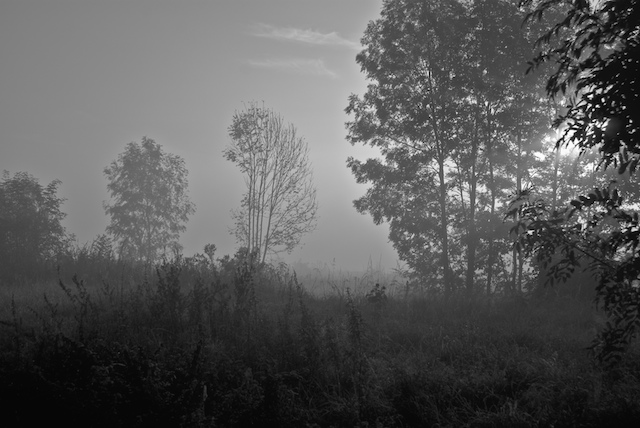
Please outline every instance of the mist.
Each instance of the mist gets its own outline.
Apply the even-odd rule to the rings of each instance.
[[[639,1],[434,0],[204,1],[3,0],[0,7],[0,396],[3,426],[66,426],[273,427],[561,427],[640,426],[640,212],[638,103]]]

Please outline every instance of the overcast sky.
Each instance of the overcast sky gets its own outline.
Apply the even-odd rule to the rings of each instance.
[[[227,130],[235,110],[243,109],[243,102],[262,101],[296,126],[309,145],[320,205],[318,227],[287,260],[314,263],[332,263],[349,270],[365,268],[369,258],[387,268],[395,266],[397,255],[387,240],[388,227],[373,225],[372,218],[355,212],[351,201],[362,195],[367,187],[357,184],[344,162],[350,154],[363,159],[375,153],[347,143],[344,111],[349,93],[363,93],[367,84],[355,60],[366,24],[379,15],[381,0],[206,0],[196,1],[120,0],[101,1],[77,0],[0,0],[0,170],[31,172],[43,185],[54,179],[61,179],[60,195],[67,199],[62,209],[68,214],[65,225],[83,244],[103,232],[109,222],[101,205],[108,197],[103,169],[132,141],[139,142],[144,135],[162,145],[165,150],[183,157],[189,170],[190,195],[197,209],[181,239],[187,255],[200,251],[207,242],[216,244],[219,255],[235,253],[235,238],[229,234],[230,210],[239,206],[244,184],[237,167],[224,159],[221,152],[229,142]]]

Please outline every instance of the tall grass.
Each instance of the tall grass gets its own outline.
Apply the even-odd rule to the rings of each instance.
[[[589,302],[559,296],[519,297],[447,301],[410,290],[379,271],[339,278],[335,272],[322,276],[311,286],[285,267],[256,269],[235,259],[216,264],[204,260],[177,260],[159,265],[153,275],[141,275],[135,284],[116,276],[96,283],[78,276],[61,277],[57,283],[35,284],[31,289],[6,287],[0,312],[0,401],[5,405],[4,426],[35,426],[59,421],[69,426],[199,426],[364,427],[481,426],[491,427],[636,426],[640,419],[640,352],[635,346],[615,369],[599,367],[586,349],[604,321]],[[317,286],[322,278],[335,292],[318,293]]]

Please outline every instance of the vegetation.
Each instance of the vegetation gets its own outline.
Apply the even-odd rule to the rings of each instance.
[[[228,131],[233,143],[223,152],[226,158],[237,165],[245,177],[247,192],[243,197],[241,209],[232,212],[235,222],[234,232],[240,245],[257,258],[258,263],[264,263],[268,254],[276,254],[283,251],[290,252],[300,243],[301,237],[315,228],[317,208],[316,195],[311,168],[308,157],[308,146],[302,138],[297,136],[296,128],[291,124],[285,124],[282,117],[270,110],[252,103],[244,111],[235,113]]]
[[[518,298],[494,300],[441,299],[415,293],[397,284],[371,282],[359,294],[349,290],[315,297],[306,292],[302,283],[285,269],[265,268],[258,273],[240,257],[225,257],[212,262],[210,256],[200,255],[159,265],[155,276],[130,285],[117,274],[101,283],[89,283],[78,277],[61,279],[58,285],[42,283],[31,288],[5,288],[0,311],[0,397],[5,407],[3,426],[32,426],[61,421],[70,426],[203,426],[216,427],[249,426],[420,427],[424,426],[559,427],[637,426],[640,417],[639,348],[632,347],[614,370],[597,364],[586,349],[594,330],[604,322],[587,300],[575,299],[567,285],[526,300]]]
[[[522,290],[527,284],[525,260],[514,253],[511,259],[508,230],[501,222],[509,195],[530,183],[538,184],[548,195],[553,191],[545,174],[556,159],[543,156],[552,147],[544,140],[554,109],[545,99],[541,78],[524,74],[532,40],[529,29],[520,31],[525,14],[514,2],[496,0],[456,1],[416,1],[397,0],[385,2],[379,19],[370,23],[362,40],[364,48],[356,59],[370,83],[364,96],[351,95],[346,112],[354,117],[347,125],[349,141],[379,148],[383,158],[363,160],[351,158],[347,162],[358,182],[372,184],[366,194],[354,203],[359,212],[371,214],[376,223],[389,222],[389,237],[400,257],[410,267],[413,278],[424,286],[441,289],[448,295],[465,290],[467,294]],[[555,168],[556,176],[570,176],[572,171]]]
[[[104,173],[108,180],[107,186],[113,202],[105,202],[105,212],[112,220],[106,231],[116,241],[119,257],[126,259],[141,260],[151,265],[161,256],[180,252],[181,247],[178,241],[179,234],[186,229],[185,223],[190,215],[194,213],[195,208],[188,198],[188,173],[183,159],[176,155],[165,153],[160,145],[144,136],[140,145],[134,142],[129,143],[123,153],[105,169]]]
[[[566,6],[566,16],[539,38],[537,44],[542,50],[531,63],[532,69],[552,60],[557,69],[548,77],[546,88],[549,98],[562,98],[564,112],[555,121],[555,126],[564,128],[555,148],[569,145],[577,147],[582,155],[597,147],[598,170],[617,166],[616,178],[584,194],[576,195],[565,208],[550,207],[544,199],[530,191],[521,192],[513,202],[508,215],[517,222],[513,230],[519,234],[519,245],[529,255],[535,255],[539,263],[552,266],[549,272],[551,279],[566,280],[580,265],[586,265],[597,280],[596,302],[602,306],[609,320],[593,345],[600,361],[614,364],[637,335],[640,327],[640,271],[638,199],[637,166],[640,154],[638,103],[640,99],[639,63],[640,33],[640,5],[636,0],[595,2],[581,1],[566,2],[550,1],[539,3],[528,17],[538,18],[561,3]],[[554,43],[556,37],[563,37],[559,43]]]
[[[180,255],[178,237],[194,208],[187,198],[187,171],[181,158],[164,152],[151,138],[132,144],[105,170],[113,202],[104,206],[112,224],[90,244],[73,246],[63,227],[56,180],[44,188],[28,173],[4,174],[0,189],[0,275],[0,402],[4,404],[3,426],[143,426],[418,427],[428,426],[557,427],[639,426],[640,420],[640,344],[635,340],[640,326],[638,191],[638,1],[561,1],[457,0],[385,0],[380,18],[368,25],[357,61],[371,83],[364,95],[349,97],[348,139],[379,148],[383,158],[347,161],[357,181],[373,185],[354,206],[390,224],[390,239],[409,268],[400,281],[371,271],[358,278],[341,279],[329,272],[323,288],[283,266],[265,264],[266,253],[293,249],[313,226],[317,207],[305,142],[274,112],[253,104],[235,115],[229,130],[233,143],[223,153],[246,175],[248,191],[235,217],[240,248],[235,255],[216,258],[214,244],[189,259]],[[551,66],[550,76],[520,73],[518,61],[526,59],[541,27],[532,69]],[[555,114],[560,138],[544,136]],[[559,150],[574,145],[580,156]],[[519,237],[511,247],[509,229]],[[537,22],[544,15],[559,23]]]
[[[360,212],[372,214],[375,223],[390,222],[390,239],[418,284],[443,291],[446,297],[462,290],[468,295],[535,288],[541,275],[565,282],[574,272],[588,266],[594,280],[597,302],[602,304],[610,322],[593,345],[601,361],[614,362],[635,337],[640,326],[638,202],[638,81],[639,11],[637,1],[528,1],[516,2],[493,0],[422,2],[395,0],[384,3],[380,18],[370,23],[362,40],[365,49],[356,57],[370,83],[364,96],[351,95],[346,111],[354,117],[347,125],[350,143],[368,144],[381,150],[382,158],[361,161],[351,157],[347,162],[358,182],[372,184],[365,195],[353,203]],[[542,67],[543,73],[524,73],[526,60],[533,55],[529,47],[535,40],[539,53],[530,64],[530,69]],[[562,126],[559,140],[546,135],[553,116],[557,127]],[[570,160],[560,150],[574,145],[579,153]],[[520,237],[515,247],[510,245],[509,228]],[[499,227],[504,213],[509,227]],[[614,174],[606,169],[616,165]]]
[[[12,283],[41,275],[48,265],[55,264],[57,258],[64,253],[70,240],[61,222],[65,216],[60,207],[64,200],[57,195],[60,181],[55,180],[43,187],[35,177],[25,172],[19,172],[11,176],[8,171],[4,171],[0,185],[0,261],[0,282]]]

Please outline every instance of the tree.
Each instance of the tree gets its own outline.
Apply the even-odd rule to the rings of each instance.
[[[543,79],[524,75],[523,65],[530,52],[530,35],[521,26],[523,15],[512,0],[476,0],[465,3],[466,32],[463,61],[460,65],[464,95],[459,109],[463,116],[460,122],[461,143],[455,149],[453,159],[456,165],[452,177],[459,194],[461,212],[455,218],[460,220],[460,228],[466,247],[466,289],[472,291],[478,279],[478,272],[485,271],[486,290],[489,294],[493,287],[493,266],[502,255],[495,251],[502,248],[496,241],[505,239],[496,209],[505,187],[499,187],[500,175],[519,189],[541,140],[548,128],[549,114],[541,83]],[[522,262],[513,260],[511,288],[521,289],[522,281]],[[488,220],[491,224],[479,224],[480,219]],[[508,155],[501,158],[497,155],[500,151]],[[481,234],[479,228],[484,227],[485,233]]]
[[[528,15],[528,19],[542,19],[543,14],[561,6],[567,7],[565,19],[555,24],[539,38],[536,44],[541,50],[530,63],[531,70],[551,61],[558,66],[547,80],[547,92],[550,97],[569,95],[566,99],[565,112],[556,119],[555,126],[564,126],[564,132],[556,145],[575,145],[583,151],[596,146],[600,149],[603,165],[616,164],[622,173],[628,168],[635,172],[640,154],[640,136],[638,132],[640,109],[639,79],[640,73],[640,35],[638,31],[640,20],[640,7],[637,0],[604,0],[596,2],[585,0],[548,0],[541,3]],[[559,34],[567,37],[559,44],[552,43]],[[522,5],[531,5],[533,0],[522,0]]]
[[[440,279],[448,295],[453,289],[454,277],[451,266],[450,229],[450,186],[446,176],[454,147],[458,142],[457,123],[459,118],[458,109],[461,98],[460,72],[458,65],[462,63],[463,21],[462,4],[451,0],[441,2],[397,0],[384,3],[380,19],[370,22],[362,39],[364,50],[357,55],[356,60],[370,82],[366,93],[362,98],[351,94],[346,112],[355,118],[346,124],[350,144],[361,143],[379,148],[384,159],[370,159],[364,162],[349,157],[347,164],[359,183],[371,182],[372,186],[363,197],[353,203],[360,213],[370,212],[376,224],[388,220],[390,227],[390,238],[400,257],[424,280],[434,283]]]
[[[120,258],[130,258],[143,261],[150,264],[155,262],[159,256],[166,254],[168,250],[179,251],[181,247],[178,242],[179,234],[185,230],[188,217],[195,212],[195,207],[188,197],[188,173],[183,159],[176,155],[165,153],[160,145],[144,136],[140,145],[134,142],[129,143],[117,159],[104,169],[112,202],[104,202],[104,208],[111,221],[106,230],[118,244]]]
[[[536,119],[544,115],[544,94],[522,97],[523,88],[535,88],[541,85],[533,78],[524,76],[528,37],[520,31],[521,15],[514,2],[499,0],[447,1],[425,1],[396,0],[385,2],[379,19],[369,24],[362,39],[364,49],[355,59],[371,82],[364,96],[351,95],[346,111],[354,117],[347,125],[349,142],[367,144],[379,149],[383,158],[361,161],[350,157],[346,162],[359,183],[372,183],[365,196],[353,202],[359,212],[372,214],[375,223],[389,222],[390,238],[399,255],[423,283],[442,284],[447,295],[463,282],[468,293],[475,292],[479,271],[486,282],[486,290],[491,291],[503,248],[497,240],[507,241],[499,222],[497,206],[507,184],[516,172],[511,170],[517,146],[519,155],[539,137],[542,126]],[[513,63],[514,59],[522,59],[522,67]],[[522,155],[521,166],[527,156]]]
[[[61,183],[58,179],[43,187],[36,178],[25,172],[19,172],[10,177],[9,171],[4,171],[0,185],[0,245],[1,273],[3,277],[8,279],[16,275],[30,275],[46,262],[53,260],[67,248],[69,239],[61,222],[66,216],[60,209],[64,200],[57,195],[58,187]]]
[[[597,147],[602,169],[617,167],[617,181],[625,185],[620,189],[615,181],[606,186],[599,186],[571,201],[569,205],[561,209],[550,208],[547,202],[525,190],[513,201],[508,216],[521,215],[513,230],[519,234],[518,245],[529,254],[535,254],[539,262],[548,269],[550,281],[567,279],[582,264],[586,263],[598,280],[596,302],[601,304],[609,318],[606,328],[600,333],[593,346],[599,360],[615,363],[640,329],[640,252],[640,225],[636,199],[629,199],[628,182],[633,180],[637,189],[637,168],[640,155],[640,6],[637,0],[570,1],[550,0],[539,2],[525,0],[520,3],[525,6],[535,6],[528,16],[529,20],[542,19],[543,14],[563,8],[564,17],[541,36],[536,45],[541,49],[531,63],[531,70],[549,62],[555,66],[547,81],[547,93],[550,98],[563,98],[564,110],[555,121],[555,125],[564,128],[555,147],[576,146],[582,155]]]
[[[235,113],[228,131],[233,142],[224,150],[225,157],[238,166],[245,177],[247,192],[243,197],[240,209],[233,212],[235,226],[233,230],[239,243],[247,249],[248,253],[257,257],[257,261],[264,262],[268,253],[291,252],[300,242],[303,235],[315,229],[317,209],[316,195],[310,163],[308,157],[308,147],[304,139],[298,137],[296,129],[292,124],[285,124],[283,118],[271,110],[252,102],[242,111]]]

